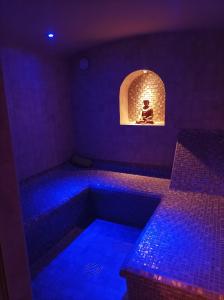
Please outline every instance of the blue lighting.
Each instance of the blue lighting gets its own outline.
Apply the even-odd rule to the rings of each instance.
[[[54,37],[54,33],[48,33],[48,37],[49,39],[53,39]]]

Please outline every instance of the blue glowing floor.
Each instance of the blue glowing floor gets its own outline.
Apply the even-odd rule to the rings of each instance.
[[[126,284],[124,279],[119,276],[119,272],[122,264],[125,258],[133,246],[140,233],[140,229],[132,227],[109,222],[97,219],[76,239],[66,248],[46,267],[38,274],[33,281],[33,299],[36,300],[119,300],[123,299],[126,289]]]

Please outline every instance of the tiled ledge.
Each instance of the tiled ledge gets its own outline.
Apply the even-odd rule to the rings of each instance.
[[[68,170],[59,168],[39,177],[34,178],[23,185],[21,190],[24,215],[27,222],[61,205],[72,196],[87,188],[107,189],[108,191],[117,190],[132,193],[141,193],[145,195],[159,195],[161,199],[160,205],[144,229],[134,249],[124,263],[121,273],[127,280],[130,300],[139,299],[180,299],[224,299],[223,253],[224,217],[224,197],[197,193],[169,191],[169,180],[114,172],[91,170]]]
[[[25,223],[29,223],[32,219],[36,219],[41,215],[45,214],[61,205],[79,193],[89,188],[107,189],[108,191],[113,190],[117,190],[130,193],[139,193],[151,196],[152,195],[161,196],[169,189],[170,180],[143,176],[109,171],[95,170],[69,168],[59,167],[37,176],[23,182],[20,189],[21,195],[24,218]]]
[[[189,193],[169,191],[163,198],[160,205],[142,233],[135,247],[125,262],[121,271],[121,275],[127,278],[130,299],[224,299],[224,283],[223,268],[224,256],[223,252],[224,234],[224,197],[197,193]]]
[[[30,263],[32,265],[43,256],[46,251],[47,251],[75,226],[84,228],[97,216],[111,221],[134,226],[144,226],[157,205],[163,191],[168,189],[169,184],[169,180],[153,178],[135,175],[114,172],[91,170],[79,170],[72,168],[60,167],[25,181],[21,186],[21,196],[27,245]]]

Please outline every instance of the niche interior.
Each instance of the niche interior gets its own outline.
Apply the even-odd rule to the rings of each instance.
[[[155,72],[148,70],[137,70],[137,71],[130,73],[123,81],[120,88],[120,124],[124,125],[165,126],[165,88],[164,84],[162,80]]]

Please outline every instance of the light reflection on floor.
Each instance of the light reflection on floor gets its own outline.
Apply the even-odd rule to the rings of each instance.
[[[126,288],[125,280],[119,276],[119,272],[124,259],[132,248],[139,235],[141,230],[136,228],[97,219],[92,224],[40,273],[37,276],[33,281],[33,299],[36,300],[101,300],[111,300],[122,299],[125,294]]]

